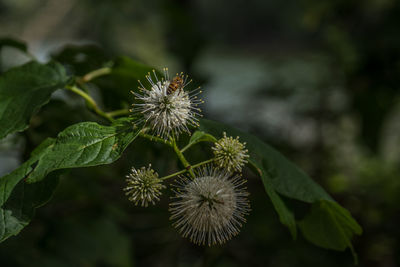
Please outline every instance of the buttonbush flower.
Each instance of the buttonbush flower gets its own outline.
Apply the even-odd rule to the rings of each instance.
[[[172,135],[178,136],[181,132],[186,132],[190,133],[188,126],[198,126],[198,119],[195,117],[200,116],[201,111],[197,106],[203,101],[196,96],[201,93],[200,88],[194,90],[189,92],[185,90],[187,86],[191,81],[182,73],[177,75],[172,79],[169,78],[168,69],[164,68],[164,77],[159,80],[155,71],[153,71],[153,76],[149,73],[146,77],[149,85],[148,88],[140,82],[139,92],[132,92],[136,98],[140,103],[133,104],[132,113],[142,118],[137,121],[137,123],[145,122],[153,131],[153,134],[161,137],[167,139]]]
[[[247,158],[249,157],[247,148],[245,150],[245,142],[243,143],[239,142],[239,137],[234,138],[232,137],[227,137],[224,131],[223,137],[216,142],[212,148],[215,158],[215,162],[218,167],[225,168],[229,171],[235,172],[241,172],[242,168],[247,162]]]
[[[162,180],[158,178],[158,173],[151,169],[151,163],[148,168],[142,167],[141,169],[137,170],[133,167],[130,174],[126,176],[127,185],[124,189],[125,193],[130,201],[134,202],[135,206],[140,204],[143,207],[147,207],[150,203],[155,204],[155,201],[159,201],[159,198],[161,194],[161,190],[166,187],[162,184]]]
[[[215,169],[211,166],[207,166],[197,172],[195,180],[188,176],[180,176],[177,186],[175,200],[170,205],[170,209],[171,215],[170,219],[174,221],[173,225],[179,230],[183,237],[187,237],[194,243],[200,245],[206,245],[222,244],[239,233],[242,224],[246,221],[244,216],[248,214],[250,210],[250,205],[247,198],[248,193],[243,185],[246,181],[238,175],[233,175],[225,170]]]

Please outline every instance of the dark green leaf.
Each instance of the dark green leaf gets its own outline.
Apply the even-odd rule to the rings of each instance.
[[[0,38],[0,50],[4,47],[11,47],[15,48],[24,52],[27,52],[27,46],[25,43],[25,42],[11,38]]]
[[[362,229],[347,210],[342,207],[335,202],[323,200],[317,202],[312,205],[311,211],[303,220],[299,222],[299,226],[306,239],[325,248],[337,250],[344,250],[349,246],[353,252],[351,241],[354,234],[360,235],[362,233]]]
[[[121,103],[125,102],[126,105],[132,97],[131,91],[137,91],[139,85],[138,80],[141,80],[145,85],[147,82],[145,76],[155,68],[137,62],[127,57],[121,57],[116,60],[111,72],[109,75],[101,77],[93,81],[93,82],[99,86],[103,93],[104,99],[105,101],[109,101],[106,104],[111,107],[117,108],[121,107]],[[160,73],[156,72],[159,78],[162,77]],[[117,99],[118,103],[111,103],[111,101],[116,101]]]
[[[25,162],[18,168],[9,174],[0,178],[0,206],[2,206],[8,199],[12,191],[17,184],[22,180],[27,177],[28,174],[32,172],[37,163],[51,148],[55,144],[55,139],[48,138],[33,151],[31,155],[30,159]]]
[[[351,238],[356,234],[361,234],[361,228],[346,209],[337,204],[324,190],[302,171],[277,151],[257,138],[251,135],[217,122],[201,119],[199,130],[220,137],[224,131],[229,135],[234,136],[240,136],[240,141],[245,142],[250,154],[249,162],[258,175],[260,175],[266,190],[272,202],[280,217],[282,223],[288,226],[294,237],[296,233],[295,219],[292,212],[288,209],[283,201],[277,193],[290,198],[313,204],[312,212],[299,224],[307,239],[317,245],[327,248],[341,250],[351,246]],[[320,228],[315,231],[313,230],[314,226]]]
[[[36,182],[41,180],[49,173],[55,170],[67,168],[85,167],[111,163],[120,157],[125,148],[135,139],[138,133],[138,129],[134,130],[132,124],[123,119],[118,121],[112,126],[103,126],[93,122],[88,122],[80,123],[70,126],[59,134],[55,142],[51,147],[40,159],[32,172],[27,177],[27,182]]]
[[[195,131],[191,137],[189,141],[189,142],[186,147],[190,147],[195,144],[197,143],[206,141],[207,142],[216,142],[217,140],[215,137],[202,131]]]
[[[4,217],[3,222],[0,226],[0,233],[3,233],[3,239],[15,234],[29,222],[29,216],[18,217],[13,213],[6,214],[7,204],[17,192],[18,186],[26,187],[32,184],[41,183],[46,176],[52,172],[63,169],[81,167],[85,167],[111,163],[119,158],[127,146],[135,139],[139,132],[139,129],[133,129],[132,123],[126,119],[122,119],[117,121],[111,126],[103,126],[93,122],[88,122],[80,123],[70,126],[59,134],[56,139],[47,139],[33,152],[31,158],[17,169],[5,176],[0,178],[0,203],[3,207],[3,213]],[[20,199],[11,200],[13,205],[19,201],[25,201],[27,205],[36,206],[28,201],[23,199],[24,194],[20,194]]]
[[[276,192],[270,184],[269,185],[270,181],[265,175],[262,175],[261,178],[263,182],[265,190],[270,198],[273,205],[279,216],[280,220],[281,223],[288,227],[289,230],[294,240],[297,236],[297,230],[296,223],[294,215],[292,211],[288,209],[286,205],[279,195]]]
[[[22,181],[17,184],[5,204],[0,209],[0,242],[1,242],[13,235],[18,234],[24,227],[28,225],[34,215],[36,208],[37,208],[45,204],[51,197],[58,183],[58,174],[54,173],[37,183],[29,184]]]
[[[0,76],[0,139],[11,133],[22,131],[28,127],[29,121],[32,115],[36,113],[41,107],[48,102],[52,93],[58,89],[64,87],[68,79],[62,66],[56,63],[50,63],[45,65],[37,62],[31,62],[24,65],[11,69]]]
[[[222,136],[222,132],[226,131],[228,135],[235,136],[240,136],[240,141],[248,143],[246,145],[249,151],[251,164],[252,162],[258,170],[259,174],[263,173],[277,192],[287,197],[311,203],[321,199],[332,200],[332,198],[327,194],[323,188],[316,183],[295,165],[288,160],[280,153],[254,136],[217,122],[202,119],[200,123],[200,127],[199,129],[218,137]]]
[[[218,137],[222,137],[222,133],[225,131],[228,135],[235,136],[240,136],[240,140],[247,143],[246,145],[249,151],[250,156],[249,160],[252,166],[261,177],[266,191],[272,202],[279,216],[280,220],[284,225],[288,227],[294,239],[297,235],[296,221],[292,211],[289,210],[286,205],[281,198],[277,193],[274,187],[271,179],[269,179],[268,174],[264,169],[263,165],[257,161],[257,158],[262,158],[260,152],[262,152],[262,147],[267,145],[262,142],[255,137],[228,126],[213,121],[202,119],[200,123],[200,127],[199,130],[204,130],[204,132],[210,133]],[[252,139],[255,139],[259,142],[255,143]],[[273,149],[268,146],[267,149]],[[274,151],[272,152],[279,153]]]
[[[90,44],[85,45],[68,45],[64,47],[58,52],[53,54],[52,57],[55,61],[59,62],[75,75],[82,76],[94,70],[104,67],[105,64],[111,60],[110,56],[103,49],[96,45]]]

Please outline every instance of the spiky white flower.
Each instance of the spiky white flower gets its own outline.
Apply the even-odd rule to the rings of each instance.
[[[168,69],[164,68],[164,77],[159,80],[154,70],[152,75],[149,73],[146,77],[149,84],[149,89],[140,82],[139,93],[133,92],[134,96],[140,103],[133,104],[132,113],[143,117],[136,122],[139,123],[143,122],[152,129],[154,134],[167,140],[172,134],[176,136],[183,132],[190,132],[188,126],[198,126],[198,119],[195,117],[200,116],[201,111],[197,106],[203,101],[196,96],[201,93],[200,88],[194,90],[189,92],[184,90],[187,85],[192,82],[182,73],[178,74],[171,80],[168,73]]]
[[[215,158],[215,162],[220,168],[225,168],[229,171],[234,171],[241,172],[242,168],[247,162],[247,158],[249,157],[247,148],[245,150],[245,142],[243,143],[239,142],[239,137],[234,138],[232,137],[227,137],[224,131],[223,137],[216,142],[212,148]]]
[[[130,201],[134,202],[135,206],[140,204],[143,207],[147,207],[150,203],[155,204],[155,201],[159,201],[159,198],[162,193],[161,190],[166,187],[162,184],[162,180],[158,178],[158,174],[151,167],[150,163],[148,168],[143,167],[139,169],[132,168],[130,174],[126,176],[127,185],[124,189],[125,193]]]
[[[177,186],[175,201],[170,204],[171,220],[175,220],[173,224],[179,231],[183,237],[187,237],[194,243],[200,245],[206,245],[222,244],[239,233],[242,224],[246,221],[244,216],[248,214],[250,210],[250,205],[247,198],[248,193],[243,185],[246,181],[239,176],[231,174],[225,170],[215,169],[211,166],[198,170],[195,179],[185,176],[181,176]]]

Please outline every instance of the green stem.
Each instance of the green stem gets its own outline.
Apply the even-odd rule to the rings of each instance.
[[[170,137],[170,141],[168,141],[159,137],[150,135],[145,133],[148,129],[149,128],[145,128],[140,132],[139,136],[148,139],[152,141],[155,141],[166,144],[171,147],[172,147],[178,158],[185,168],[185,170],[183,170],[174,174],[172,174],[160,179],[167,179],[176,175],[178,175],[187,171],[188,171],[193,178],[195,178],[195,175],[192,169],[202,165],[213,161],[215,159],[211,159],[192,166],[190,164],[186,159],[185,157],[177,145],[174,137]]]
[[[163,177],[159,179],[164,180],[165,180],[176,176],[184,173],[188,171],[185,169],[180,171],[179,171]]]
[[[80,81],[84,83],[88,82],[98,77],[109,74],[111,73],[112,69],[108,67],[103,67],[105,68],[101,68],[88,73],[81,78]]]
[[[207,160],[196,164],[191,166],[193,167],[191,168],[196,168],[198,167],[212,162],[215,161],[215,158],[214,158]]]
[[[101,110],[97,105],[97,104],[93,98],[85,92],[75,86],[67,86],[66,88],[69,90],[82,97],[85,99],[88,106],[88,107],[92,109],[95,113],[111,122],[115,121],[114,120],[111,116]]]
[[[181,152],[182,153],[183,153],[194,144],[192,143],[190,143],[184,147],[180,150]]]
[[[208,134],[205,134],[209,136],[208,137],[207,139],[200,139],[196,141],[191,143],[190,141],[186,146],[181,149],[182,154],[183,153],[188,149],[197,144],[201,142],[216,142],[217,140],[216,138]]]
[[[168,141],[159,137],[151,135],[145,133],[148,129],[149,128],[145,128],[140,132],[139,136],[140,136],[149,140],[158,142],[163,143],[173,148],[178,158],[183,165],[186,169],[185,171],[189,171],[190,175],[195,179],[195,175],[191,169],[192,167],[181,152],[177,145],[174,137],[170,137],[170,141]]]
[[[179,159],[183,165],[189,172],[192,177],[195,178],[195,175],[192,170],[192,166],[190,164],[186,159],[183,154],[178,147],[174,138],[171,140],[172,146],[172,147],[174,150]]]
[[[156,136],[151,135],[144,133],[149,129],[144,128],[139,134],[139,136],[140,136],[151,141],[154,141],[162,143],[172,147],[172,143],[171,142],[164,139],[160,138]]]
[[[106,114],[112,117],[123,116],[121,115],[126,115],[130,114],[130,113],[129,109],[119,109],[121,110],[110,111],[112,112],[107,112]]]
[[[163,177],[159,179],[165,180],[176,176],[184,173],[188,171],[189,170],[186,169],[179,171],[164,177]],[[213,162],[216,159],[212,158],[214,159],[210,159],[196,164],[191,166],[191,169],[193,169],[206,164]]]

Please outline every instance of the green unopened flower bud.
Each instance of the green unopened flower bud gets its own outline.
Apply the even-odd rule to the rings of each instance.
[[[223,138],[219,139],[214,145],[212,149],[214,153],[216,165],[221,168],[224,168],[231,172],[241,172],[243,167],[247,162],[247,158],[249,157],[247,149],[244,148],[246,143],[242,143],[239,141],[239,137],[234,138],[232,137],[227,137],[225,131],[223,134]]]
[[[131,201],[136,205],[140,205],[143,207],[147,207],[150,203],[155,204],[155,201],[159,201],[159,198],[162,193],[161,190],[166,187],[162,184],[162,180],[158,178],[158,173],[151,169],[151,163],[148,168],[142,167],[141,169],[137,170],[133,167],[130,174],[126,176],[127,185],[124,189],[125,193],[130,201]]]

